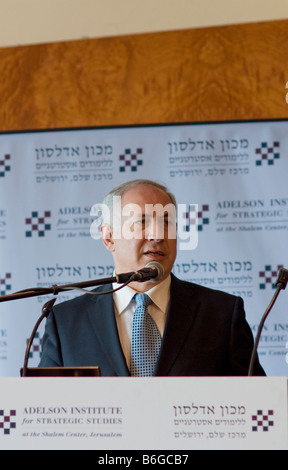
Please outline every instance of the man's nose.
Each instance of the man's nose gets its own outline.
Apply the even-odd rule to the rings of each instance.
[[[154,241],[158,242],[163,240],[164,238],[164,224],[160,221],[154,219],[153,221],[151,220],[146,228],[146,239],[151,240],[149,241]]]

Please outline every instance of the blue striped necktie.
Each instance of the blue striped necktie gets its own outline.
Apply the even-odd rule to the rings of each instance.
[[[152,301],[148,295],[141,293],[134,296],[137,306],[133,318],[131,341],[131,349],[130,370],[131,376],[153,376],[154,374],[162,342],[161,336],[155,322],[148,312],[148,305],[152,303]]]

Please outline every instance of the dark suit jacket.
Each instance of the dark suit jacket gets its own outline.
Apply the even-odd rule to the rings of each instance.
[[[242,298],[237,297],[180,280],[172,275],[170,303],[161,351],[156,372],[156,376],[247,376],[251,353],[253,348],[253,336],[246,321]],[[112,294],[95,296],[85,295],[56,306],[47,319],[42,351],[42,358],[39,365],[43,367],[70,366],[100,366],[102,376],[128,376],[129,373],[119,340],[115,317]],[[254,370],[254,375],[266,375],[257,360]],[[100,291],[111,290],[111,285],[99,287]]]

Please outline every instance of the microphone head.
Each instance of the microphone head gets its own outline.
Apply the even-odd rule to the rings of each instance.
[[[157,270],[157,275],[149,280],[151,281],[149,282],[157,282],[162,279],[164,275],[164,271],[163,267],[160,263],[156,262],[148,262],[150,263],[146,264],[145,268],[152,268],[156,270]]]
[[[276,282],[276,286],[280,288],[281,289],[285,289],[287,285],[288,279],[288,270],[284,268],[281,268],[279,272],[278,277]]]

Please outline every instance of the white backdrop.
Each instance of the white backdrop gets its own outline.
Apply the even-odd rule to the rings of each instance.
[[[134,178],[151,178],[167,185],[176,196],[178,204],[187,204],[198,204],[198,226],[199,242],[196,250],[179,252],[174,268],[175,275],[187,280],[242,296],[245,302],[247,318],[255,336],[261,318],[275,291],[274,285],[280,266],[288,267],[287,241],[288,231],[288,121],[271,121],[166,125],[8,133],[0,133],[0,292],[4,295],[26,288],[78,282],[111,276],[113,270],[112,259],[99,240],[92,239],[89,228],[96,218],[89,214],[93,205],[102,202],[102,198],[112,187]],[[18,376],[23,363],[26,343],[48,297],[39,297],[0,304],[0,376]],[[283,291],[266,322],[259,347],[261,361],[268,375],[288,375],[288,322],[287,291]],[[29,366],[37,365],[40,358],[39,350],[44,328],[44,322],[34,343]],[[59,302],[80,294],[74,293],[59,294]],[[188,224],[183,213],[183,226]]]

